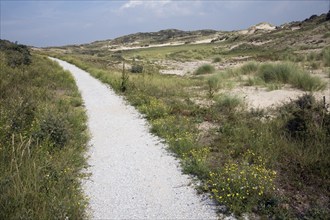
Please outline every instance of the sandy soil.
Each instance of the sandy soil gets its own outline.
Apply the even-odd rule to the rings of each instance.
[[[210,63],[210,61],[192,61],[182,62],[170,60],[163,60],[158,62],[157,63],[157,64],[166,68],[160,70],[160,73],[165,74],[167,74],[180,75],[180,76],[192,74],[199,66]]]
[[[240,56],[236,57],[232,57],[231,60],[223,62],[213,63],[212,64],[212,60],[202,60],[190,61],[182,62],[171,60],[162,60],[155,63],[165,68],[160,70],[160,73],[165,74],[170,74],[182,76],[186,75],[190,75],[199,67],[205,64],[210,64],[216,68],[218,70],[224,70],[228,68],[231,68],[238,67],[243,64],[246,60],[250,58],[249,56]]]
[[[296,89],[284,86],[282,89],[270,91],[267,88],[240,86],[230,91],[230,93],[238,96],[244,99],[249,108],[261,108],[263,109],[271,107],[275,107],[280,105],[305,94],[307,92]],[[170,60],[164,60],[157,63],[158,65],[163,66],[168,68],[160,70],[160,73],[165,74],[173,74],[182,76],[187,75],[192,75],[195,70],[200,66],[204,64],[210,64],[214,66],[217,70],[225,70],[229,68],[233,68],[238,67],[244,64],[250,57],[248,56],[241,56],[237,57],[234,57],[229,60],[224,62],[214,63],[210,60],[193,61],[185,62],[181,62]],[[326,77],[322,71],[314,71],[313,75],[321,78],[328,83],[327,88],[323,91],[313,93],[318,100],[322,100],[324,96],[327,104],[330,104],[330,79]],[[228,92],[228,91],[220,91],[221,93]]]
[[[91,176],[90,181],[85,182],[85,190],[90,199],[91,219],[216,219],[215,206],[207,197],[198,196],[195,190],[190,186],[191,182],[188,176],[181,174],[178,161],[165,150],[166,146],[160,140],[149,133],[149,128],[146,122],[134,108],[128,105],[108,87],[92,77],[86,72],[66,62],[54,58],[63,68],[70,71],[75,78],[78,87],[81,92],[88,115],[88,126],[92,136],[89,161]]]
[[[231,94],[236,95],[244,99],[249,108],[256,108],[265,109],[271,107],[276,107],[295,99],[307,93],[300,90],[289,88],[285,88],[277,90],[269,91],[266,88],[250,87],[245,86],[243,87],[236,88],[230,91]],[[315,92],[313,93],[317,100],[322,100],[324,96],[326,99],[326,103],[329,104],[330,102],[330,91],[329,86],[326,90],[319,92]]]
[[[153,44],[146,46],[139,46],[138,43],[140,42],[135,42],[131,44],[123,46],[124,45],[113,45],[110,47],[109,48],[110,51],[131,50],[147,48],[153,48],[171,46],[176,46],[183,45],[186,43],[184,42],[177,41],[168,43],[160,44]],[[200,40],[189,43],[192,44],[198,44],[211,43],[212,40],[214,40],[214,38],[208,38],[206,39]],[[107,47],[109,46],[104,46]]]
[[[183,42],[170,42],[172,43],[158,44],[153,44],[145,47],[134,45],[120,46],[122,45],[115,45],[111,46],[115,48],[111,49],[111,48],[108,50],[112,51],[129,50],[141,49],[146,48],[153,48],[169,46],[175,46],[182,45],[185,43]]]

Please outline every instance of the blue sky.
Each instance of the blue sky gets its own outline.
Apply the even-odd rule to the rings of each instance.
[[[0,38],[38,47],[86,43],[98,40],[112,39],[129,33],[158,31],[164,29],[174,28],[184,30],[212,29],[219,30],[235,30],[244,29],[261,22],[268,22],[277,25],[292,21],[304,20],[314,14],[326,13],[329,8],[329,0],[307,0],[301,1],[295,0],[287,1],[281,0],[273,1],[267,0],[259,1],[247,0],[243,1],[197,0],[184,1],[170,0],[149,0],[141,1],[119,0],[98,1],[86,0],[65,1],[55,0],[42,1],[14,0],[0,0],[1,7],[0,16]]]

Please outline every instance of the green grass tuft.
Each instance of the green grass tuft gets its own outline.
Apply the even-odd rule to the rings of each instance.
[[[238,107],[243,105],[243,100],[240,98],[239,97],[226,94],[223,94],[215,98],[215,105],[220,111],[229,112],[233,111]]]
[[[205,64],[201,66],[195,71],[194,75],[195,73],[195,75],[210,74],[215,72],[215,68],[211,65],[209,64]]]
[[[258,64],[254,62],[250,62],[245,64],[240,68],[240,69],[242,73],[242,74],[246,75],[248,74],[255,73],[258,69]]]
[[[267,84],[274,84],[272,83],[280,84],[278,83],[285,84],[289,84],[297,88],[301,89],[305,91],[315,91],[324,90],[326,87],[326,83],[322,81],[319,77],[312,76],[308,73],[303,70],[298,66],[292,63],[266,63],[259,66],[258,71],[256,77],[260,79]],[[248,80],[248,84],[252,85],[261,80],[255,79],[250,79]]]

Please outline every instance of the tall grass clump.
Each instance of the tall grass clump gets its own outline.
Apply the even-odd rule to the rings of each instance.
[[[214,76],[207,78],[208,92],[208,96],[209,98],[213,98],[215,93],[216,93],[219,88],[219,77],[215,76]]]
[[[0,63],[1,67],[0,78],[0,176],[0,219],[81,219],[86,217],[85,208],[88,202],[84,197],[81,186],[81,181],[84,176],[82,169],[87,165],[83,154],[86,148],[87,138],[85,121],[86,117],[81,105],[81,99],[73,79],[68,72],[63,71],[59,66],[46,58],[32,54],[28,59],[32,62],[20,63],[21,56],[16,57],[20,60],[15,61],[8,49],[1,48],[0,55]],[[7,63],[8,59],[12,62]]]
[[[325,89],[326,83],[322,81],[319,77],[312,76],[306,72],[296,65],[289,63],[268,63],[260,65],[258,71],[257,76],[266,83],[277,83],[290,84],[295,87],[301,89],[305,91],[316,91]]]
[[[301,89],[305,91],[317,91],[324,90],[326,87],[326,82],[324,82],[318,77],[314,77],[309,74],[304,72],[304,73],[299,74],[295,74],[291,76],[290,81],[295,87]]]
[[[240,68],[241,73],[245,75],[249,74],[254,73],[258,70],[258,64],[254,62],[250,62],[245,64]]]
[[[227,94],[222,94],[216,97],[215,98],[215,106],[218,110],[226,112],[229,112],[233,111],[240,106],[243,106],[243,100],[240,98],[239,97]]]
[[[262,64],[259,69],[258,74],[258,75],[261,79],[267,83],[278,82],[284,83],[288,83],[289,81],[290,76],[294,74],[299,74],[295,66],[288,63],[284,63],[278,64],[266,63],[268,64]]]
[[[213,73],[215,70],[215,69],[212,65],[208,64],[205,64],[199,67],[198,68],[195,72],[196,75],[209,74]]]
[[[323,49],[321,53],[321,55],[323,59],[324,66],[329,67],[330,67],[330,49],[329,47],[324,49]]]

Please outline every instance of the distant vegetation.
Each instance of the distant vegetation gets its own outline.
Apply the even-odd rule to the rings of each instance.
[[[84,155],[87,139],[85,122],[86,118],[79,93],[73,79],[68,72],[64,72],[59,66],[45,57],[31,53],[26,46],[14,44],[8,41],[0,40],[0,63],[1,67],[0,78],[0,191],[0,219],[81,219],[85,217],[85,208],[87,201],[83,195],[81,187],[82,169],[86,164]]]
[[[6,64],[12,67],[17,67],[23,65],[27,65],[31,63],[31,55],[27,47],[28,46],[17,44],[15,42],[15,44],[5,40],[0,40],[0,50],[6,53]]]

